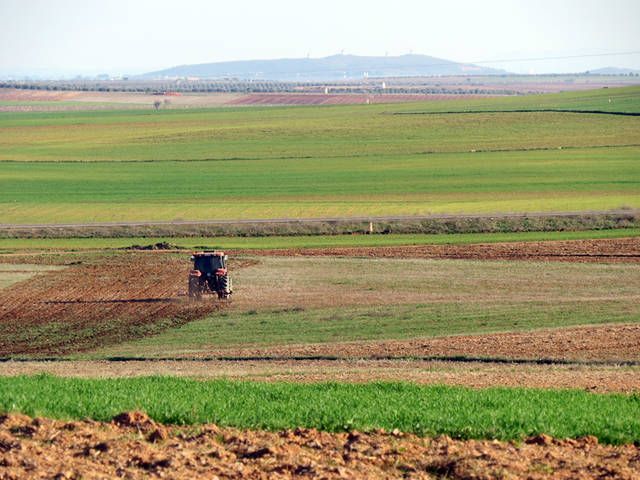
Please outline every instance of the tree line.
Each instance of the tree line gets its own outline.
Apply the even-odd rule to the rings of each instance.
[[[0,81],[0,88],[29,90],[60,91],[115,92],[123,92],[153,94],[165,94],[169,92],[188,93],[284,93],[345,94],[465,94],[515,95],[517,91],[510,89],[485,89],[477,86],[461,87],[454,88],[450,86],[396,86],[384,88],[380,85],[362,84],[278,82],[240,81],[231,81],[166,82],[132,82],[118,81],[100,82],[78,81]]]

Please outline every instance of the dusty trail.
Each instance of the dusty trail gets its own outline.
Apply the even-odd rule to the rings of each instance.
[[[422,438],[396,431],[333,433],[301,428],[276,432],[242,430],[205,425],[195,430],[191,427],[169,427],[157,424],[143,413],[131,412],[116,416],[112,423],[59,421],[15,415],[0,417],[0,477],[4,479],[41,478],[132,478],[167,477],[179,479],[196,478],[262,479],[269,478],[402,478],[431,479],[435,478],[466,479],[522,478],[533,479],[593,479],[607,478],[636,479],[640,477],[640,447],[632,445],[616,446],[600,445],[595,437],[561,440],[542,435],[519,442],[453,440],[446,436]]]

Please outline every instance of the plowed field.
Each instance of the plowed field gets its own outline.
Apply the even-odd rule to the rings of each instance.
[[[404,258],[474,259],[479,260],[527,260],[550,261],[587,262],[640,262],[640,237],[627,238],[561,241],[492,243],[461,245],[430,245],[379,247],[302,248],[298,249],[261,250],[261,254],[288,256],[342,256]]]
[[[87,263],[72,265],[62,271],[43,274],[0,291],[0,324],[2,328],[0,339],[0,355],[49,353],[53,354],[84,350],[101,345],[106,345],[147,334],[203,316],[220,307],[220,303],[212,301],[193,303],[185,296],[186,282],[189,265],[183,258],[175,258],[169,255],[156,255],[122,254]]]
[[[599,360],[613,362],[640,361],[640,325],[607,325],[543,330],[528,332],[514,332],[479,335],[462,335],[410,340],[397,340],[350,342],[242,348],[211,350],[207,356],[266,359],[337,357],[342,358],[453,358],[460,356],[471,358],[527,360],[538,361],[578,361]]]
[[[113,345],[154,334],[208,315],[223,305],[215,301],[191,303],[185,295],[188,264],[182,255],[159,253],[120,253],[93,257],[85,254],[81,263],[70,265],[62,271],[49,272],[0,290],[0,355],[39,354],[65,354]],[[212,346],[205,355],[287,357],[328,355],[342,357],[452,356],[461,355],[484,357],[567,359],[639,360],[637,346],[640,342],[640,328],[636,324],[540,331],[397,341],[340,342],[336,338],[333,343],[279,346],[239,346],[231,349]],[[262,251],[262,257],[281,255],[293,256],[304,255],[386,257],[394,258],[409,257],[518,260],[556,260],[580,262],[638,262],[640,258],[640,238],[467,245],[433,245],[397,247],[309,249]],[[269,271],[257,269],[244,279],[247,296],[238,298],[234,308],[244,310],[272,308],[275,301],[290,302],[286,306],[314,307],[314,295],[323,298],[341,285],[330,285],[321,291],[310,283],[311,292],[302,296],[301,286],[280,277],[280,266],[275,262]],[[255,264],[256,260],[236,260],[232,268]],[[276,280],[287,287],[281,291],[268,289]],[[370,293],[365,285],[362,295]],[[21,259],[12,257],[5,260],[16,261]],[[267,284],[257,282],[266,279]]]
[[[241,430],[205,425],[195,430],[191,427],[169,427],[158,424],[142,413],[133,412],[117,415],[111,423],[85,422],[68,422],[14,415],[0,416],[0,479],[43,478],[69,479],[74,478],[217,478],[252,479],[277,478],[408,478],[424,479],[441,478],[462,479],[527,478],[582,479],[609,478],[634,479],[640,477],[640,447],[632,445],[616,446],[600,445],[595,437],[561,440],[542,435],[530,438],[521,443],[471,440],[454,440],[446,436],[422,438],[396,431],[330,433],[301,428],[276,432]]]

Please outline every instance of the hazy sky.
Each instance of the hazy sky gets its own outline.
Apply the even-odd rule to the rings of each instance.
[[[394,55],[414,52],[463,62],[640,51],[640,0],[464,0],[442,1],[398,0],[327,0],[308,2],[301,0],[236,1],[176,0],[0,0],[0,73],[31,73],[38,70],[47,73],[136,73],[182,64],[244,59],[295,57],[319,57],[342,52],[363,55]],[[485,64],[518,72],[578,71],[605,66],[640,67],[640,54],[551,61],[528,61]]]

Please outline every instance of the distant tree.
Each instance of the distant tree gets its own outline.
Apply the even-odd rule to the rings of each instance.
[[[153,106],[155,110],[159,110],[162,104],[162,102],[158,100],[156,100],[155,102],[154,100]]]

